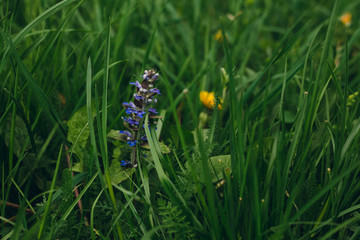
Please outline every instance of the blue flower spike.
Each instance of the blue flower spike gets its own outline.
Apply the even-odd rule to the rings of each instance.
[[[120,139],[126,141],[129,146],[133,148],[133,151],[136,151],[136,146],[139,144],[143,144],[147,142],[147,139],[143,132],[144,132],[143,128],[139,128],[141,121],[144,127],[144,118],[147,111],[150,115],[150,118],[156,118],[158,113],[156,109],[151,107],[152,104],[157,103],[157,95],[161,95],[160,90],[154,87],[156,81],[159,77],[159,73],[157,73],[153,69],[145,70],[143,75],[141,75],[143,81],[130,82],[130,85],[136,86],[136,91],[133,96],[134,98],[133,102],[126,102],[122,103],[123,106],[128,117],[122,117],[125,126],[128,130],[118,132],[124,136]],[[133,167],[137,166],[136,154],[132,154],[132,158],[131,163],[122,159],[120,165],[124,167]],[[149,124],[150,127],[150,121]]]

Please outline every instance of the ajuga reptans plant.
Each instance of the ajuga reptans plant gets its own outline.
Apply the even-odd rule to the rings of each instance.
[[[125,102],[122,104],[126,111],[127,117],[123,117],[123,122],[125,126],[128,130],[123,130],[119,132],[121,136],[120,139],[126,141],[129,146],[132,147],[131,162],[124,160],[121,161],[121,166],[126,167],[136,167],[137,163],[136,149],[138,145],[142,145],[147,144],[147,139],[145,135],[143,130],[144,126],[144,121],[146,113],[149,113],[149,118],[159,118],[158,113],[156,109],[151,107],[152,103],[157,103],[157,95],[161,94],[158,88],[154,88],[154,85],[159,76],[155,71],[151,69],[152,70],[145,70],[143,75],[141,75],[142,79],[141,83],[138,81],[134,82],[130,82],[130,85],[134,85],[136,88],[136,92],[133,96],[133,102]]]

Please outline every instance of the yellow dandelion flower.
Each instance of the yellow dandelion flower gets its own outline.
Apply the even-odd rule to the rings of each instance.
[[[215,96],[214,92],[201,91],[200,94],[200,100],[204,106],[205,106],[210,109],[213,109],[216,101],[215,100]],[[218,109],[221,110],[222,108],[221,104],[218,104]],[[223,103],[222,99],[220,97],[220,102]]]
[[[351,25],[352,15],[350,12],[346,12],[340,17],[340,21],[347,27],[349,27]]]

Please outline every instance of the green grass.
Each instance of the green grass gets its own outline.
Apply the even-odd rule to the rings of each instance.
[[[1,174],[0,239],[303,239],[358,239],[360,235],[360,163],[359,159],[360,101],[358,93],[360,85],[359,54],[360,44],[359,1],[242,1],[102,1],[96,0],[32,1],[5,0],[0,3],[0,151]],[[138,80],[145,69],[155,69],[161,74],[156,86],[161,90],[156,107],[162,118],[149,124],[147,115],[143,121],[149,146],[132,151],[125,142],[119,141],[118,131],[125,129],[121,118],[126,113],[121,103],[131,101],[135,88],[128,83]],[[199,94],[202,90],[214,92],[222,109],[208,109],[200,102]],[[128,169],[120,167],[120,160],[138,159],[138,168]],[[348,11],[352,14],[351,26],[344,26],[339,17]]]

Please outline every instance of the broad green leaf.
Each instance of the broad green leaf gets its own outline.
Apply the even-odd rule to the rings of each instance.
[[[84,156],[83,151],[85,148],[90,133],[88,125],[87,109],[85,105],[84,107],[80,108],[71,118],[67,123],[67,124],[69,128],[67,136],[67,140],[73,144],[72,151],[74,153],[82,160]],[[96,114],[96,109],[94,105],[92,107],[92,113],[94,117]]]
[[[16,114],[15,121],[15,128],[14,149],[14,154],[18,157],[20,157],[20,155],[24,148],[25,151],[30,149],[30,145],[28,140],[27,142],[28,134],[24,121],[17,115]],[[9,117],[6,124],[7,128],[4,128],[5,143],[7,147],[9,147],[10,141],[11,117]],[[2,134],[2,132],[0,129],[0,133]]]
[[[121,130],[117,130],[111,129],[107,135],[108,138],[110,138],[118,140],[126,140],[122,137],[125,136],[119,133],[120,131]]]
[[[84,106],[78,110],[71,118],[67,123],[69,129],[67,137],[68,141],[74,144],[76,144],[84,147],[86,144],[87,140],[89,136],[89,131],[87,117],[87,111],[86,106]],[[95,106],[92,106],[92,111],[95,116],[96,111]]]
[[[223,175],[224,171],[226,174],[231,173],[231,155],[220,155],[218,156],[210,157],[209,163],[210,165],[210,173],[212,177],[212,181],[215,182],[216,182],[224,178],[224,173]]]
[[[118,184],[125,180],[130,179],[131,175],[135,172],[135,168],[130,168],[124,169],[124,168],[120,166],[120,161],[115,159],[113,159],[111,164],[108,170],[112,184]]]

